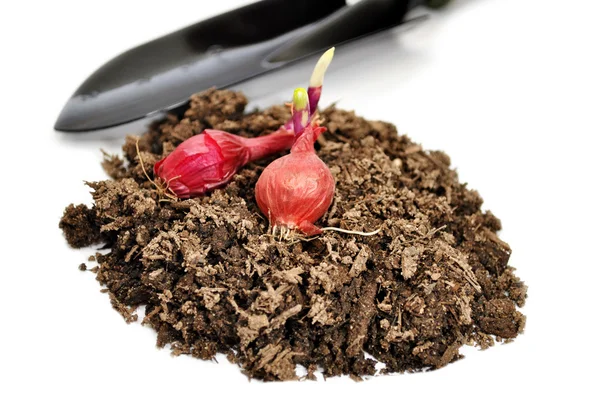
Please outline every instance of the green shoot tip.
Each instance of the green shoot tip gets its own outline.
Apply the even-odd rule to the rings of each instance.
[[[295,110],[300,110],[304,109],[308,107],[309,100],[307,91],[303,88],[299,87],[294,90],[293,97],[293,106]]]
[[[322,86],[323,82],[324,76],[333,58],[335,50],[335,47],[332,47],[324,53],[319,59],[314,69],[309,83],[310,87],[318,87]]]

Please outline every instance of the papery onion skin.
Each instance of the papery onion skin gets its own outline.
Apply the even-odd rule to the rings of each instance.
[[[228,133],[223,131],[207,129],[200,134],[192,137],[181,143],[171,154],[154,164],[154,178],[158,181],[179,199],[183,199],[200,196],[211,190],[225,185],[241,167],[249,162],[289,149],[294,141],[294,136],[292,132],[281,130],[265,136],[254,138],[246,138]]]

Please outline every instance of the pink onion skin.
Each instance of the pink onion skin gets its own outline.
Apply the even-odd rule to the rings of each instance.
[[[272,227],[285,227],[291,230],[296,229],[309,236],[320,234],[322,230],[313,224],[323,216],[330,206],[333,200],[335,189],[335,181],[329,169],[317,155],[314,149],[314,141],[326,129],[309,124],[298,137],[289,154],[273,161],[262,173],[256,185],[255,192],[256,201],[263,214],[268,217]]]
[[[269,135],[253,138],[246,138],[228,133],[223,131],[207,129],[200,134],[192,137],[183,142],[170,154],[154,165],[154,177],[168,187],[169,191],[181,199],[200,196],[211,190],[225,185],[241,167],[249,162],[289,149],[294,141],[293,133],[281,129]]]

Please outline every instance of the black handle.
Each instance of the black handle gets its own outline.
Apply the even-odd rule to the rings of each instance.
[[[316,24],[311,31],[299,38],[283,46],[267,58],[272,63],[288,62],[325,49],[332,46],[341,44],[402,23],[409,6],[409,1],[391,0],[363,0],[353,5],[345,7],[335,12]]]

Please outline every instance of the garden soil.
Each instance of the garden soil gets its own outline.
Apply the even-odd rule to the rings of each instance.
[[[316,143],[317,154],[329,167],[337,183],[333,206],[316,224],[360,231],[381,230],[377,235],[366,237],[328,231],[314,238],[296,238],[282,241],[270,235],[267,219],[260,213],[254,198],[254,186],[263,169],[280,154],[245,166],[226,187],[199,198],[170,202],[162,198],[141,167],[151,174],[153,165],[186,139],[210,127],[249,137],[271,133],[289,118],[289,110],[284,105],[245,114],[246,98],[238,92],[210,90],[193,96],[184,116],[171,115],[139,138],[139,155],[136,149],[136,136],[125,139],[123,158],[105,154],[103,165],[111,180],[86,183],[92,189],[93,205],[68,205],[60,222],[65,238],[74,247],[97,245],[104,248],[89,259],[96,267],[78,266],[82,270],[93,270],[112,304],[127,322],[140,321],[156,330],[158,347],[168,346],[175,355],[186,354],[209,361],[222,352],[249,377],[265,380],[315,379],[317,371],[326,376],[349,375],[356,380],[370,375],[438,369],[461,358],[460,350],[465,344],[486,348],[498,341],[511,341],[524,330],[525,316],[517,309],[525,304],[526,287],[508,264],[512,249],[496,235],[502,226],[498,218],[483,209],[480,195],[459,181],[446,153],[424,150],[406,136],[399,136],[393,124],[367,120],[332,106],[319,114],[327,130]],[[145,313],[139,317],[135,311],[143,305]]]

